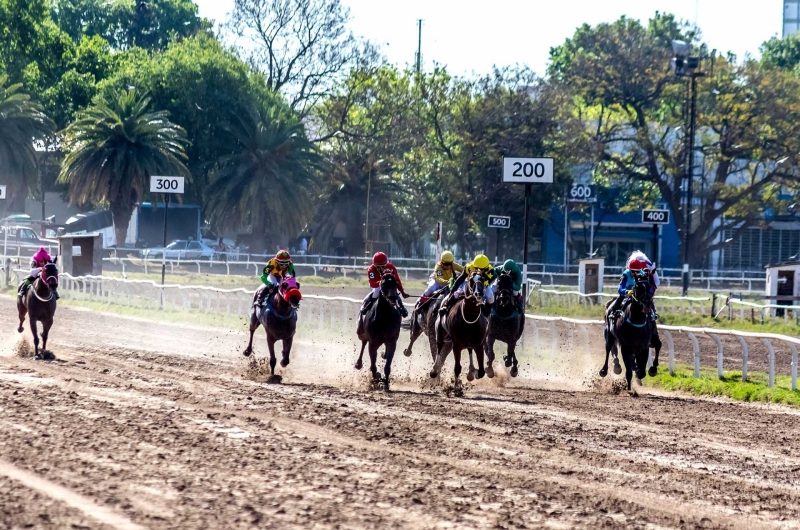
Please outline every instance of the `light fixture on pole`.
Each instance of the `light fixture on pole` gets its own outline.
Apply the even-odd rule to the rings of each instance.
[[[672,44],[674,56],[671,60],[671,67],[676,76],[689,78],[689,117],[688,132],[685,138],[685,170],[686,194],[682,256],[683,267],[682,280],[682,287],[683,295],[687,296],[689,285],[689,250],[692,222],[692,195],[694,167],[694,157],[696,120],[697,78],[704,76],[704,72],[699,71],[701,56],[692,55],[691,45],[683,41],[673,39]]]

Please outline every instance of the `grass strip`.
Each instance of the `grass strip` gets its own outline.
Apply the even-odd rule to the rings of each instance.
[[[751,402],[777,403],[800,407],[800,391],[791,389],[791,377],[787,375],[776,375],[774,388],[768,388],[768,374],[757,372],[748,372],[748,381],[742,381],[742,373],[737,371],[726,372],[722,379],[717,377],[716,368],[701,369],[699,378],[693,377],[693,367],[686,365],[676,365],[675,374],[671,376],[666,370],[660,371],[656,377],[652,378],[648,377],[644,380],[645,386],[660,388],[669,391],[681,391],[696,395],[725,397],[740,401]]]

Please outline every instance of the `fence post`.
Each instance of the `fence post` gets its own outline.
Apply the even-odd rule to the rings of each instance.
[[[774,386],[775,368],[775,358],[774,349],[771,343],[768,339],[765,338],[761,340],[766,346],[768,350],[769,354],[769,381],[768,385],[770,389]]]
[[[746,382],[748,378],[748,366],[749,348],[747,342],[743,336],[738,336],[738,338],[742,347],[742,381]]]
[[[723,345],[720,339],[717,334],[712,333],[708,334],[716,344],[718,349],[717,356],[717,363],[718,379],[724,379],[723,362]]]
[[[798,350],[796,345],[792,342],[788,342],[790,348],[792,352],[791,380],[791,387],[792,391],[797,390],[797,372],[798,354]]]
[[[674,341],[670,331],[666,330],[663,330],[668,342],[668,367],[670,375],[673,376],[675,372],[674,367],[675,363],[674,348]]]
[[[698,341],[696,337],[693,332],[688,332],[688,337],[692,340],[694,349],[694,377],[697,378],[700,376],[700,354],[699,345]]]

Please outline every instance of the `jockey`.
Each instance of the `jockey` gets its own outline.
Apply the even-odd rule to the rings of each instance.
[[[494,301],[494,293],[488,287],[495,277],[494,271],[487,256],[479,253],[472,262],[467,264],[459,277],[451,281],[451,293],[445,298],[439,311],[439,315],[445,315],[456,301],[464,296],[466,288],[466,279],[474,272],[481,272],[485,289],[484,294],[484,299],[490,306]]]
[[[381,251],[374,254],[372,264],[368,270],[368,278],[371,291],[364,299],[360,313],[364,316],[374,301],[380,297],[380,284],[382,276],[386,273],[391,273],[394,277],[402,297],[397,299],[400,312],[404,318],[408,316],[408,312],[401,299],[410,296],[405,292],[398,272],[396,268],[388,259],[387,255]]]
[[[461,265],[454,263],[454,254],[448,250],[442,253],[440,261],[436,265],[432,275],[429,278],[428,286],[418,301],[416,306],[420,306],[426,302],[436,293],[448,286],[451,279],[454,278],[456,272],[461,273],[465,270]]]
[[[524,307],[522,301],[521,291],[523,282],[523,274],[517,263],[511,259],[505,261],[500,269],[501,272],[509,272],[513,282],[513,294],[517,303],[517,309],[520,313],[524,313]],[[496,278],[491,287],[493,295],[496,294],[497,288],[497,280]]]
[[[263,305],[266,298],[270,295],[274,293],[285,277],[295,277],[295,270],[289,253],[285,250],[280,250],[266,265],[260,278],[262,282],[268,288],[260,290],[256,305]]]
[[[30,263],[31,269],[28,276],[23,281],[20,285],[18,291],[18,296],[21,297],[27,289],[40,274],[45,265],[53,262],[53,260],[45,248],[41,247],[33,256]],[[55,291],[54,296],[57,301],[61,297]]]
[[[618,289],[618,297],[611,308],[611,311],[616,311],[620,309],[622,302],[632,288],[635,286],[634,271],[646,271],[650,279],[650,295],[654,296],[660,282],[657,272],[654,272],[654,264],[643,252],[636,250],[631,255],[626,263],[626,267],[623,273]],[[658,318],[655,308],[654,302],[652,308],[654,320]]]

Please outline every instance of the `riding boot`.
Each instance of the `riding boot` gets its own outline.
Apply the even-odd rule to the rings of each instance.
[[[27,290],[27,288],[31,285],[32,281],[33,280],[29,277],[28,277],[21,283],[18,289],[18,297],[22,297]]]
[[[443,301],[439,310],[439,316],[445,316],[449,311],[454,304],[456,300],[455,296],[451,295],[447,295]]]
[[[402,298],[402,297],[398,296],[397,298],[398,308],[402,317],[404,318],[408,317],[408,311],[404,305]]]
[[[426,295],[422,295],[418,300],[416,304],[415,305],[415,309],[419,308],[429,300],[431,299],[431,297]]]
[[[360,315],[366,315],[374,300],[372,296],[372,293],[371,293],[363,300],[361,309],[360,310]]]

